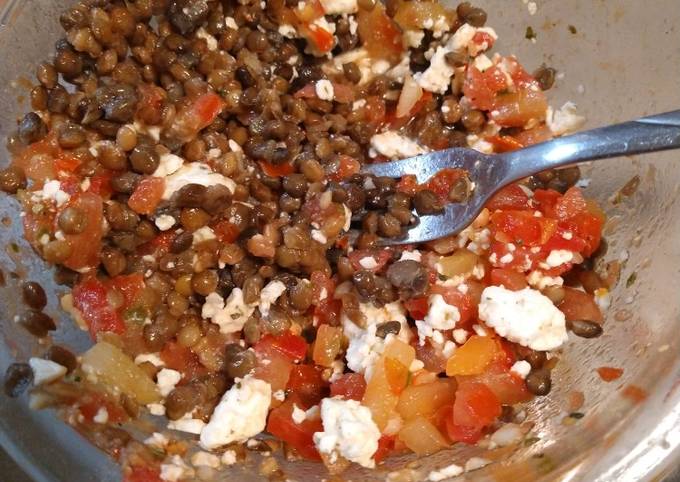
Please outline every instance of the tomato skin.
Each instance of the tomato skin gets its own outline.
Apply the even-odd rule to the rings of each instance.
[[[394,450],[396,437],[394,436],[382,435],[378,441],[378,448],[373,456],[374,460],[379,463],[387,457],[392,450]]]
[[[321,460],[314,443],[313,438],[313,433],[323,431],[323,427],[320,419],[312,420],[307,419],[298,424],[293,421],[292,416],[294,400],[288,399],[281,405],[271,410],[269,414],[266,431],[284,441],[296,449],[299,454],[303,457],[310,460]]]
[[[127,275],[119,275],[111,279],[108,284],[110,288],[114,289],[122,294],[124,298],[124,304],[122,309],[129,307],[136,301],[137,294],[145,287],[143,274],[139,273],[135,273]]]
[[[331,383],[330,390],[330,397],[341,396],[346,399],[350,399],[359,401],[363,398],[367,384],[363,374],[357,373],[346,373],[335,381]]]
[[[264,336],[256,345],[269,345],[291,361],[294,362],[299,362],[305,359],[308,346],[304,338],[294,334],[289,331],[283,332],[283,334],[276,336],[269,334]]]
[[[515,138],[511,136],[503,135],[495,135],[493,136],[488,136],[485,140],[493,145],[493,149],[494,153],[499,153],[510,152],[524,147],[524,145]]]
[[[287,385],[287,390],[298,396],[302,404],[307,408],[318,404],[327,392],[327,384],[323,381],[320,369],[313,365],[295,365],[292,370]]]
[[[125,333],[125,326],[122,320],[116,311],[111,308],[108,302],[106,286],[94,276],[90,276],[75,285],[72,291],[73,301],[74,307],[80,311],[84,320],[88,323],[90,334],[95,340],[98,332],[110,332],[121,334]]]
[[[279,177],[286,176],[293,173],[295,169],[292,163],[273,164],[265,161],[257,161],[265,175],[272,177]]]
[[[140,181],[134,191],[130,196],[128,200],[128,205],[131,209],[139,214],[143,214],[148,215],[153,213],[160,202],[161,202],[165,187],[165,179],[156,177],[147,177]]]
[[[209,92],[202,95],[196,99],[192,107],[193,113],[200,122],[198,131],[211,124],[219,114],[226,104],[220,96],[212,92]]]
[[[328,52],[333,48],[334,42],[334,38],[332,33],[314,24],[309,24],[302,27],[302,32],[318,51],[322,53]]]

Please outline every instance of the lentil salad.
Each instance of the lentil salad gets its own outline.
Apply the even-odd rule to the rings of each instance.
[[[513,57],[486,56],[496,38],[483,11],[462,3],[454,12],[431,2],[248,3],[139,1],[134,3],[88,2],[65,13],[61,20],[66,32],[52,62],[39,66],[31,108],[8,143],[15,161],[0,177],[1,189],[16,194],[24,207],[26,237],[42,257],[58,266],[61,280],[73,288],[61,301],[97,344],[80,358],[53,344],[43,358],[13,365],[8,372],[8,389],[16,394],[33,379],[32,399],[62,405],[70,422],[108,452],[123,459],[128,480],[190,479],[193,468],[178,461],[166,442],[158,452],[136,443],[115,424],[148,412],[168,416],[168,429],[196,435],[202,449],[224,456],[265,430],[284,442],[288,456],[321,460],[335,473],[354,462],[370,468],[388,454],[406,450],[425,455],[459,442],[473,444],[496,427],[504,408],[549,393],[551,364],[546,353],[562,346],[568,326],[577,336],[599,336],[602,316],[594,296],[607,289],[586,262],[599,248],[603,213],[574,187],[579,175],[576,168],[544,173],[500,192],[470,228],[457,236],[406,249],[377,248],[377,237],[397,237],[420,214],[437,213],[445,202],[464,202],[471,184],[462,172],[444,171],[421,187],[408,176],[399,181],[357,175],[360,165],[458,145],[496,152],[528,145],[575,128],[578,120],[569,106],[556,112],[548,107],[543,90],[551,86],[549,68],[530,76]],[[44,312],[39,285],[27,284],[23,292],[29,308],[19,322],[33,334],[44,338],[56,325]],[[519,329],[523,319],[504,316],[514,304],[536,308],[521,314],[537,323],[533,332]],[[360,450],[342,428],[362,426]],[[549,341],[535,339],[547,327],[556,333]],[[349,230],[361,232],[351,244]]]

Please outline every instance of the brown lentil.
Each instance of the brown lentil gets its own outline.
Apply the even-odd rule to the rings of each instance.
[[[22,297],[25,304],[36,310],[41,310],[47,305],[47,297],[45,292],[41,285],[36,282],[31,281],[22,283]]]

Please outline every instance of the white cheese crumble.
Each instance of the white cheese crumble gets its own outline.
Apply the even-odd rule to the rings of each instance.
[[[321,79],[315,82],[315,92],[317,97],[322,100],[332,101],[334,98],[334,88],[332,84],[329,80],[325,79]]]
[[[275,391],[272,395],[274,399],[281,402],[285,400],[285,393],[282,389]]]
[[[173,455],[168,463],[161,464],[160,469],[160,479],[170,482],[176,482],[185,479],[190,479],[194,477],[195,473],[193,469],[187,465],[179,455]]]
[[[210,450],[234,442],[241,443],[263,431],[265,427],[271,398],[271,386],[267,383],[251,376],[247,376],[242,379],[236,379],[234,384],[223,396],[213,413],[209,422],[201,432],[200,437],[200,443],[203,448]]]
[[[33,384],[37,386],[45,384],[51,383],[63,377],[67,372],[67,368],[53,361],[35,357],[29,358],[29,365],[33,372]]]
[[[220,460],[223,465],[228,466],[235,464],[237,462],[236,453],[235,451],[231,450],[226,450],[222,455]]]
[[[269,282],[261,291],[260,295],[259,308],[262,316],[268,316],[270,308],[282,294],[286,291],[286,287],[284,283],[278,280],[274,280]]]
[[[466,472],[477,470],[491,463],[488,459],[486,459],[479,457],[472,457],[466,461],[465,468]]]
[[[367,256],[365,257],[364,257],[359,260],[359,264],[365,269],[369,270],[374,269],[379,266],[375,259],[371,256]]]
[[[398,302],[389,303],[379,308],[370,303],[360,303],[359,308],[366,320],[366,329],[359,327],[343,313],[342,317],[343,331],[349,342],[346,354],[347,365],[353,372],[364,373],[365,378],[369,381],[374,363],[395,335],[390,334],[384,339],[376,336],[376,325],[389,321],[397,321],[402,325],[397,338],[407,343],[410,341],[411,335],[407,322],[403,305]]]
[[[36,191],[32,193],[32,199],[36,202],[43,200],[53,200],[58,208],[70,200],[70,195],[61,189],[61,183],[57,180],[49,180],[44,183],[42,190]]]
[[[442,295],[435,294],[429,297],[429,311],[423,320],[416,320],[420,344],[424,346],[425,338],[434,336],[434,330],[449,330],[454,328],[456,324],[460,319],[460,313],[457,307],[447,304]]]
[[[530,272],[526,278],[528,283],[533,287],[542,290],[549,286],[562,286],[564,282],[563,278],[559,276],[553,277],[545,275],[539,270],[535,270]]]
[[[332,34],[334,34],[336,30],[336,25],[332,22],[328,22],[326,18],[322,16],[313,21],[312,24],[313,25],[326,31]]]
[[[204,27],[200,27],[200,28],[196,30],[196,37],[206,40],[208,50],[213,51],[217,50],[218,46],[218,43],[215,37],[208,32]]]
[[[569,250],[551,250],[546,260],[546,264],[550,267],[557,267],[562,265],[566,263],[572,262],[574,258],[574,253]]]
[[[352,212],[346,204],[343,204],[343,208],[345,215],[345,223],[343,227],[343,231],[349,231],[351,226],[352,214]]]
[[[108,421],[109,416],[108,411],[105,407],[100,407],[97,412],[93,418],[93,422],[100,424],[106,424]]]
[[[214,323],[220,326],[220,332],[224,334],[234,333],[242,330],[243,326],[254,310],[253,306],[245,304],[241,288],[234,288],[230,294],[226,301],[217,293],[212,293],[208,295],[202,308],[202,318],[209,319]]]
[[[325,245],[327,243],[327,239],[326,237],[322,231],[317,229],[313,229],[311,232],[311,238],[320,243]]]
[[[138,365],[147,362],[153,363],[152,364],[157,367],[161,367],[165,366],[165,362],[160,358],[159,353],[148,353],[144,354],[140,354],[135,357],[134,363]]]
[[[298,407],[296,404],[293,404],[293,409],[291,417],[295,424],[299,424],[306,420],[306,412]]]
[[[347,14],[356,13],[358,10],[358,5],[357,0],[319,0],[326,14],[331,15]]]
[[[527,377],[531,370],[531,365],[527,361],[523,360],[519,360],[514,363],[511,368],[510,371],[514,373],[523,379]]]
[[[173,216],[166,214],[161,214],[155,218],[154,222],[160,231],[166,231],[172,228],[176,224],[176,220]]]
[[[399,261],[408,260],[413,260],[419,262],[421,262],[422,258],[422,256],[421,252],[415,249],[411,251],[406,250],[402,251]]]
[[[546,123],[553,135],[558,136],[568,134],[576,131],[582,127],[585,122],[585,117],[578,115],[576,110],[577,106],[572,102],[566,102],[558,111],[549,106],[546,113]]]
[[[293,26],[289,24],[282,24],[278,26],[278,31],[283,37],[292,39],[296,37],[297,36],[297,32],[294,26]]]
[[[232,29],[237,30],[239,28],[233,17],[228,16],[226,17],[225,18],[225,26]]]
[[[382,133],[372,136],[370,141],[372,149],[377,153],[394,160],[416,156],[428,152],[426,148],[422,146],[415,141],[402,135],[395,131],[387,131]]]
[[[511,291],[501,287],[491,286],[484,289],[479,306],[479,318],[484,321],[500,335],[512,341],[539,351],[545,351],[557,348],[567,341],[567,334],[564,314],[554,306],[551,300],[534,289],[528,288],[518,291]]]
[[[452,333],[455,342],[460,345],[464,344],[467,340],[468,336],[468,334],[467,330],[463,329],[455,329]]]
[[[193,236],[193,245],[197,245],[206,241],[216,239],[216,236],[213,230],[208,226],[204,226],[194,231]]]
[[[378,448],[378,443],[381,433],[372,418],[370,409],[353,400],[343,400],[339,398],[324,398],[321,403],[321,415],[324,431],[314,433],[313,438],[317,449],[322,453],[330,455],[331,462],[339,455],[352,462],[358,463],[364,467],[371,468],[375,467],[374,455]]]
[[[161,416],[165,415],[166,410],[164,405],[160,403],[151,403],[146,405],[147,409],[148,409],[150,414],[153,415],[157,416]]]
[[[166,153],[161,155],[159,159],[159,163],[157,169],[154,171],[153,176],[158,177],[166,177],[178,171],[184,164],[184,159],[174,154],[170,153]]]
[[[464,472],[463,468],[455,464],[450,465],[442,468],[442,469],[431,471],[428,475],[428,480],[432,482],[439,482],[444,480],[450,478],[456,477]]]
[[[419,86],[428,91],[443,94],[447,91],[451,82],[451,78],[454,74],[454,68],[446,59],[446,55],[453,51],[446,46],[439,46],[434,52],[431,58],[429,67],[424,72],[418,72],[414,74],[414,79]]]
[[[214,454],[202,451],[200,451],[193,454],[191,458],[191,464],[195,467],[202,467],[219,468],[221,464],[220,457]]]
[[[181,373],[175,370],[166,368],[162,368],[157,375],[157,385],[160,393],[162,397],[166,397],[175,387],[182,377]]]
[[[161,433],[155,431],[151,436],[144,440],[144,444],[161,450],[165,450],[165,449],[169,443],[169,441],[167,437]]]
[[[492,67],[493,67],[493,63],[486,55],[482,54],[482,55],[477,56],[474,61],[474,66],[481,72],[483,72],[487,70]]]
[[[225,185],[233,194],[235,187],[234,181],[214,171],[207,164],[196,162],[183,165],[175,172],[165,178],[165,189],[162,198],[169,201],[173,194],[186,185],[191,184],[199,184],[208,187],[216,185]]]

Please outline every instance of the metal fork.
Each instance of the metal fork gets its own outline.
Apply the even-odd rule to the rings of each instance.
[[[434,152],[398,161],[365,165],[362,169],[362,173],[395,178],[410,174],[415,175],[418,183],[422,183],[444,168],[463,168],[475,184],[475,188],[470,198],[464,203],[448,203],[443,213],[420,216],[417,224],[410,228],[404,237],[380,240],[382,245],[395,245],[425,242],[458,233],[473,221],[490,198],[499,190],[509,184],[545,170],[585,161],[680,148],[680,110],[577,133],[506,153],[489,155],[467,148],[453,148]]]

